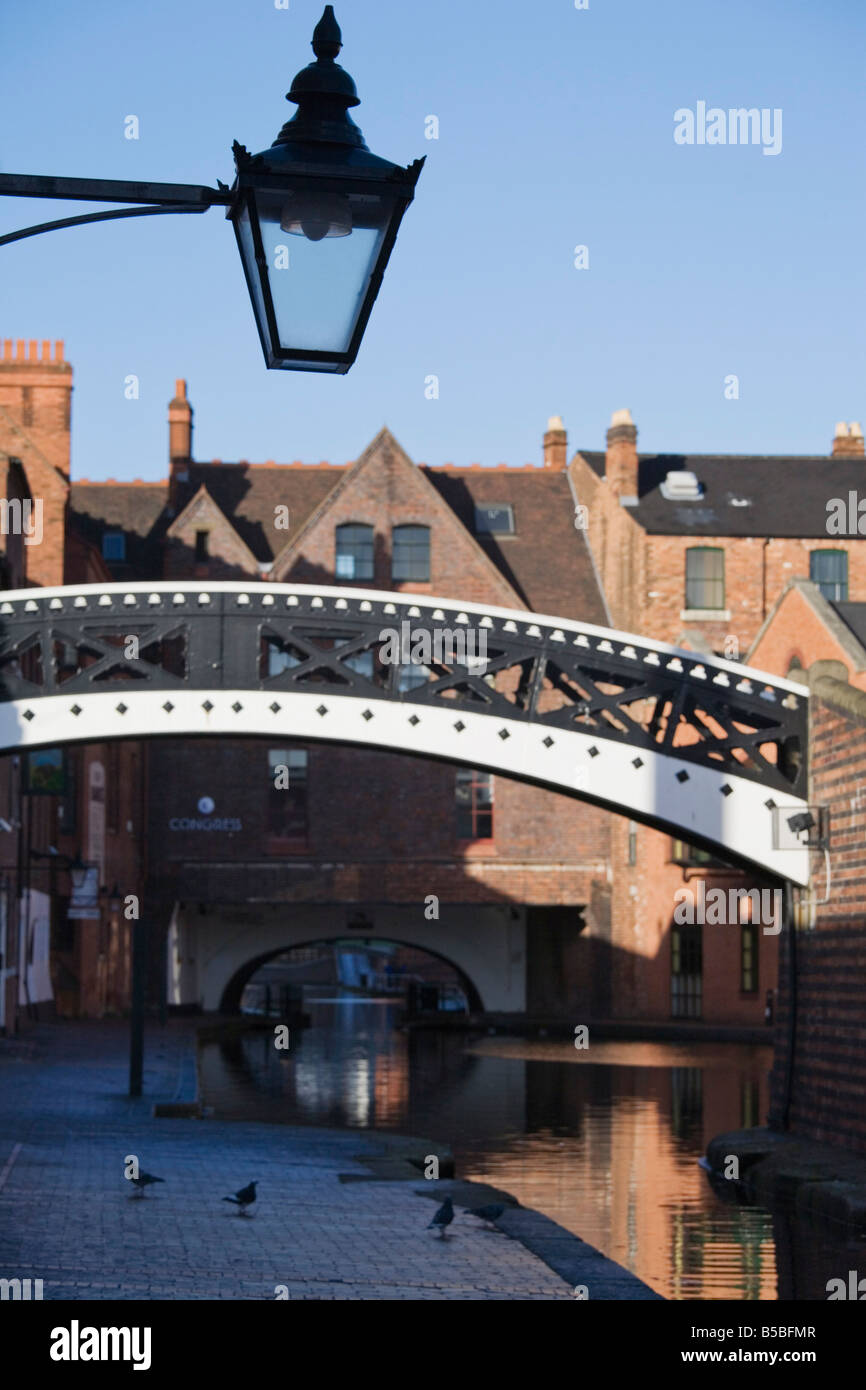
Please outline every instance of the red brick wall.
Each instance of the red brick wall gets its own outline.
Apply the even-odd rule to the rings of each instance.
[[[814,909],[815,926],[801,925],[796,934],[797,985],[796,1036],[789,1122],[792,1132],[866,1154],[866,838],[863,819],[866,812],[866,696],[843,683],[824,678],[815,681],[811,706],[812,739],[810,800],[831,808],[831,901]],[[778,1126],[784,1120],[785,1078],[790,997],[788,987],[788,941],[784,940],[780,968],[780,1004],[771,1116]],[[826,896],[824,869],[816,856],[815,881],[818,897]]]
[[[268,746],[282,747],[281,741],[160,741],[148,747],[152,784],[161,789],[150,810],[149,842],[151,870],[214,857],[229,865],[254,861],[279,868],[287,866],[311,901],[356,901],[367,896],[379,901],[421,901],[429,893],[451,901],[504,901],[541,904],[589,903],[595,878],[605,877],[609,826],[607,817],[567,797],[498,776],[494,779],[494,834],[492,843],[459,841],[456,831],[455,770],[451,765],[372,750],[310,744],[308,751],[308,846],[291,853],[267,853]],[[244,826],[240,832],[170,831],[170,818],[195,816],[199,796],[212,796],[216,806],[213,816],[239,818]],[[182,896],[209,896],[197,871],[189,868]],[[313,873],[295,867],[310,864]]]
[[[578,453],[569,467],[579,500],[588,507],[588,537],[603,583],[614,626],[677,645],[689,645],[690,634],[707,640],[714,650],[724,653],[726,638],[737,638],[739,659],[743,659],[768,614],[791,578],[809,578],[810,552],[819,549],[845,549],[849,558],[849,599],[866,601],[866,548],[860,540],[842,537],[777,539],[658,535],[644,533],[631,510],[621,505],[614,487],[605,479],[601,479]],[[715,547],[725,551],[725,608],[731,618],[712,622],[681,618],[685,605],[686,550],[695,546]]]
[[[794,660],[806,671],[816,660],[829,660],[842,662],[846,666],[849,682],[861,689],[866,689],[866,672],[852,656],[852,652],[859,644],[853,641],[847,647],[841,644],[797,588],[792,588],[785,594],[773,619],[748,656],[749,665],[783,676],[787,675]]]

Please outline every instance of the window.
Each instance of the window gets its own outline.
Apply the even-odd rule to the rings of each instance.
[[[513,534],[515,530],[513,507],[509,504],[485,504],[475,506],[475,526],[476,534]]]
[[[336,574],[337,578],[370,580],[374,578],[374,530],[372,526],[354,523],[342,524],[336,528]]]
[[[685,867],[700,866],[724,866],[724,861],[718,858],[707,851],[695,847],[684,841],[675,839],[671,843],[671,858],[673,862]]]
[[[702,929],[700,925],[675,925],[672,930],[671,941],[671,1013],[673,1018],[702,1018]]]
[[[848,601],[848,556],[846,551],[838,550],[822,549],[810,552],[810,579],[817,584],[822,595],[830,601]]]
[[[741,925],[741,992],[751,994],[758,992],[758,926],[754,923],[746,923]]]
[[[721,548],[696,547],[686,550],[686,583],[685,606],[687,610],[723,610],[725,606],[724,552]]]
[[[493,779],[491,774],[468,769],[458,769],[456,773],[455,796],[457,815],[457,838],[468,840],[493,839]]]
[[[202,563],[207,561],[209,552],[209,532],[205,530],[200,530],[195,532],[195,559],[196,563]]]
[[[123,563],[126,559],[126,538],[123,532],[105,532],[102,538],[102,556],[108,563]]]
[[[426,685],[431,679],[433,674],[427,666],[411,662],[397,667],[395,671],[395,678],[396,690],[400,693],[407,693],[413,690]]]
[[[392,579],[398,581],[430,581],[430,551],[429,528],[425,526],[413,525],[405,525],[392,528]]]
[[[306,750],[294,748],[268,749],[268,832],[273,839],[306,843],[308,831],[307,808],[307,784],[308,758]]]
[[[106,829],[112,833],[117,833],[119,826],[120,790],[121,778],[121,748],[118,742],[110,742],[107,747],[107,764]]]
[[[64,753],[65,777],[65,790],[59,801],[58,810],[58,822],[60,833],[67,835],[75,834],[77,827],[77,786],[79,774],[79,749],[66,749]]]

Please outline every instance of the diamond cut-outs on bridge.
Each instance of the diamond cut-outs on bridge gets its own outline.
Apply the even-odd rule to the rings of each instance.
[[[507,729],[504,728],[500,730],[498,735],[503,741],[508,739],[511,735]]]
[[[414,714],[410,716],[408,721],[413,727],[420,723],[420,718]]]
[[[640,757],[636,757],[636,758],[632,760],[632,764],[636,769],[640,769],[644,765],[643,761]]]
[[[166,701],[162,707],[166,713],[170,713],[174,709],[174,705],[170,701]]]
[[[685,770],[681,770],[676,773],[676,779],[681,783],[686,783],[689,779],[689,775]]]
[[[213,710],[214,706],[209,700],[202,703],[202,707],[206,713],[210,714],[209,713]]]
[[[235,713],[239,713],[243,708],[242,704],[237,701],[233,703],[232,708]]]
[[[33,711],[28,709],[24,712],[23,717],[28,720],[28,722],[35,718],[35,715]]]
[[[374,717],[372,712],[368,708],[362,712],[362,717],[365,721],[369,721]]]
[[[550,736],[546,736],[542,741],[544,746],[549,748],[554,745],[554,740]]]
[[[79,705],[76,704],[71,707],[71,713],[77,717],[82,711]]]
[[[588,749],[588,753],[591,758],[598,757],[600,750],[594,745]]]
[[[318,707],[316,712],[321,716],[325,716],[328,712],[327,707],[322,704]]]
[[[122,715],[126,713],[128,707],[122,702],[116,706],[116,711]]]
[[[458,733],[463,732],[466,726],[462,721],[458,720],[453,726]]]
[[[733,788],[729,784],[725,783],[720,789],[722,795],[726,798],[733,793]]]
[[[765,809],[772,811],[776,808],[777,803],[771,798],[770,798],[764,802]]]
[[[280,704],[275,701],[269,706],[272,713],[277,714],[281,709]]]

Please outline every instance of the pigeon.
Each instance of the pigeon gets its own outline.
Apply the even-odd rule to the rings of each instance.
[[[494,1229],[494,1224],[502,1215],[506,1209],[504,1205],[500,1204],[488,1204],[475,1209],[469,1209],[468,1214],[472,1215],[483,1221],[488,1229]]]
[[[235,1195],[224,1197],[223,1200],[235,1204],[241,1209],[241,1214],[245,1211],[247,1207],[252,1206],[256,1201],[256,1190],[257,1182],[253,1181],[245,1187],[238,1191]]]
[[[441,1238],[445,1237],[447,1226],[453,1221],[454,1215],[452,1200],[449,1195],[441,1206],[437,1211],[428,1225],[427,1229],[434,1227],[438,1227]]]
[[[137,1189],[140,1196],[143,1197],[147,1186],[157,1183],[161,1183],[165,1181],[163,1179],[142,1171],[137,1177],[129,1178]]]

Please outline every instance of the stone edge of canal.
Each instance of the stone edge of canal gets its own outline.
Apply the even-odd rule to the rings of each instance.
[[[364,1130],[365,1137],[377,1141],[385,1152],[380,1155],[357,1155],[355,1160],[368,1169],[368,1174],[339,1174],[341,1183],[372,1181],[417,1181],[425,1167],[426,1156],[435,1151],[448,1176],[429,1180],[414,1192],[420,1197],[440,1202],[450,1194],[455,1205],[465,1210],[500,1201],[507,1209],[495,1224],[507,1236],[517,1241],[575,1289],[575,1295],[594,1300],[629,1301],[647,1300],[665,1301],[663,1297],[628,1270],[542,1213],[520,1205],[512,1194],[483,1183],[456,1178],[453,1155],[448,1146],[416,1136],[396,1135],[390,1132]],[[248,1025],[223,1027],[211,1021],[195,1029],[195,1068],[184,1068],[183,1079],[173,1100],[155,1103],[153,1114],[165,1117],[206,1117],[210,1111],[203,1105],[199,1060],[200,1046],[232,1034],[255,1030]]]

